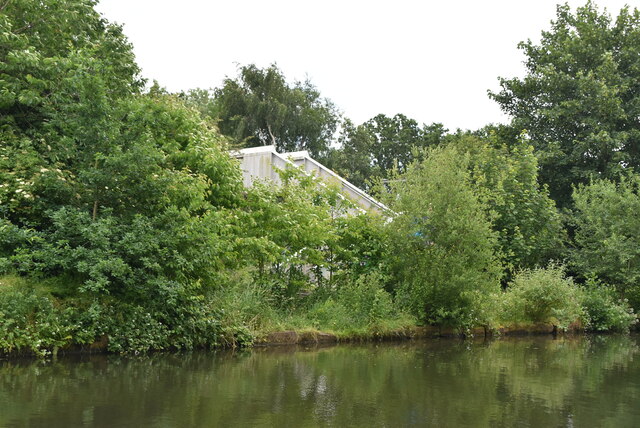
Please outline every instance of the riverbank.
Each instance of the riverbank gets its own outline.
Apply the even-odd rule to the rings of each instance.
[[[299,345],[310,344],[332,344],[354,342],[364,342],[431,339],[438,338],[467,338],[513,336],[524,336],[568,334],[580,334],[586,332],[578,325],[574,325],[565,331],[550,323],[540,323],[531,325],[515,325],[493,329],[478,327],[465,332],[452,328],[433,326],[418,326],[391,331],[373,333],[369,335],[357,335],[351,336],[313,330],[294,331],[296,330],[273,332],[259,337],[253,345],[257,346]]]
[[[574,325],[565,331],[550,323],[540,323],[531,325],[516,325],[494,329],[478,327],[465,332],[453,328],[433,326],[413,326],[394,330],[363,332],[356,334],[348,334],[344,332],[329,332],[312,329],[277,331],[262,334],[256,338],[251,345],[239,345],[227,340],[219,346],[211,347],[211,349],[221,349],[239,347],[270,347],[300,345],[312,345],[329,346],[344,343],[366,343],[404,341],[414,341],[444,338],[485,338],[533,336],[578,335],[586,333],[579,325]],[[15,349],[9,352],[0,350],[0,357],[7,358],[37,356],[51,356],[81,354],[107,354],[115,352],[109,350],[109,339],[106,335],[90,344],[72,344],[60,347],[56,347],[44,353],[38,353],[28,349]],[[179,349],[153,349],[149,352],[176,351]]]
[[[476,337],[522,335],[553,335],[564,331],[614,331],[615,323],[604,323],[600,312],[594,312],[599,318],[590,316],[589,306],[575,312],[581,314],[560,322],[555,316],[543,316],[546,322],[524,321],[529,316],[521,316],[509,307],[495,309],[496,319],[488,323],[492,328],[479,327],[465,330],[435,326],[418,326],[419,320],[401,309],[388,293],[372,282],[359,281],[354,285],[347,285],[333,292],[317,289],[315,294],[284,303],[275,299],[273,290],[250,281],[240,281],[197,298],[158,302],[154,299],[142,300],[136,303],[123,301],[109,296],[98,299],[77,295],[66,296],[61,293],[59,284],[65,282],[4,275],[0,280],[0,353],[4,355],[34,355],[42,357],[70,353],[85,353],[142,354],[147,352],[261,346],[324,344],[422,339],[438,337]],[[616,331],[628,331],[628,324],[618,323],[622,326]],[[625,312],[624,317],[636,316]],[[568,323],[577,319],[582,323]]]

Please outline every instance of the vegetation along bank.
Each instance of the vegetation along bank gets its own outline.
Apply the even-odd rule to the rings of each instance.
[[[548,323],[561,330],[573,324],[591,331],[626,331],[635,324],[640,301],[640,129],[640,12],[624,8],[614,20],[591,2],[575,10],[559,5],[555,22],[538,43],[524,42],[518,46],[527,55],[525,78],[500,78],[501,90],[490,95],[512,119],[511,124],[450,132],[440,124],[423,125],[403,115],[377,116],[359,126],[343,116],[310,82],[288,82],[275,65],[263,69],[248,64],[216,89],[173,94],[142,79],[130,45],[119,27],[103,20],[90,0],[14,0],[2,3],[0,14],[0,348],[5,352],[31,352],[43,355],[67,347],[104,343],[109,351],[123,353],[249,344],[276,331],[322,331],[344,339],[381,337],[421,325],[464,332]],[[229,150],[272,143],[281,151],[304,150],[390,207],[388,214],[353,213],[353,205],[330,186],[323,186],[293,168],[281,172],[282,186],[260,183],[244,189],[239,167]]]

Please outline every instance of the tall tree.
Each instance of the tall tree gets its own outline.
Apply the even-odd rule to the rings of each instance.
[[[0,140],[3,144],[3,187],[13,191],[7,201],[0,201],[2,215],[10,221],[32,226],[39,223],[45,210],[54,208],[78,193],[70,186],[64,185],[80,164],[95,165],[99,161],[96,156],[104,149],[113,136],[111,130],[113,107],[110,102],[139,92],[142,85],[131,47],[119,27],[108,23],[93,8],[94,2],[82,0],[48,0],[38,1],[16,0],[1,3],[0,26],[0,117]],[[33,199],[46,181],[48,190]],[[89,182],[95,179],[84,176]]]
[[[370,178],[380,176],[380,171],[373,161],[372,147],[376,138],[362,125],[356,125],[349,119],[345,119],[341,125],[341,131],[338,139],[339,147],[331,149],[327,158],[325,161],[327,166],[332,169],[353,184],[363,189],[368,189]]]
[[[623,8],[614,21],[606,11],[601,13],[593,2],[589,2],[572,13],[568,4],[557,6],[557,16],[549,31],[543,31],[540,43],[536,44],[530,40],[517,45],[525,53],[527,74],[524,78],[500,79],[501,91],[489,94],[505,112],[513,116],[513,125],[527,132],[540,160],[542,182],[549,184],[551,196],[562,206],[571,205],[571,185],[588,182],[590,178],[606,177],[616,179],[625,168],[640,166],[640,39],[640,11]]]
[[[549,259],[560,258],[563,245],[563,233],[560,215],[549,195],[546,186],[541,186],[538,181],[538,161],[528,140],[521,136],[514,139],[508,135],[505,142],[504,137],[492,131],[482,137],[468,133],[461,133],[447,137],[450,145],[470,156],[470,171],[472,180],[486,205],[493,229],[497,233],[499,246],[508,276],[522,269],[548,265]]]
[[[205,108],[210,112],[215,112],[219,121],[219,127],[222,133],[247,146],[266,145],[274,144],[279,151],[308,150],[312,156],[323,158],[327,152],[338,122],[338,112],[329,100],[321,97],[319,92],[310,81],[296,82],[291,86],[276,65],[262,69],[252,64],[240,67],[238,76],[234,79],[227,78],[221,87],[214,90],[215,106]],[[194,99],[198,95],[202,103],[202,93],[192,93]]]
[[[442,125],[435,123],[431,125],[421,127],[418,122],[401,114],[397,114],[391,118],[381,114],[369,120],[363,125],[375,139],[371,149],[374,165],[378,165],[381,171],[389,171],[396,168],[403,173],[414,158],[413,150],[433,146],[440,142],[442,136],[446,131]]]
[[[572,254],[573,265],[585,276],[594,276],[615,287],[621,297],[627,298],[636,312],[640,309],[640,226],[640,176],[636,174],[622,178],[618,184],[608,180],[597,180],[588,185],[577,187],[574,192],[575,211],[573,217],[576,226],[575,241],[575,248]]]
[[[501,266],[496,256],[497,238],[486,215],[487,208],[472,183],[469,168],[469,156],[451,147],[438,147],[426,151],[424,161],[412,163],[400,179],[392,182],[388,202],[398,214],[389,225],[392,265],[399,283],[399,293],[416,316],[429,323],[467,327],[478,323],[479,310],[487,297],[498,290],[501,273]]]
[[[87,290],[143,296],[142,288],[157,289],[158,281],[178,281],[184,284],[204,277],[215,269],[211,261],[219,243],[213,237],[218,226],[215,209],[232,205],[238,196],[241,183],[238,168],[224,151],[221,135],[204,124],[198,115],[170,96],[140,95],[141,84],[131,48],[119,27],[106,23],[93,8],[94,2],[81,0],[46,0],[35,2],[18,0],[0,3],[4,13],[0,15],[0,128],[0,257],[0,267],[48,275],[69,274]],[[79,285],[69,280],[69,288]]]
[[[333,152],[329,164],[353,183],[367,189],[371,180],[375,178],[388,178],[394,169],[401,173],[405,171],[409,164],[421,153],[421,149],[434,146],[441,142],[446,131],[442,124],[435,123],[421,126],[418,122],[402,114],[390,117],[380,114],[358,126],[347,120],[343,124],[340,140],[341,148]]]

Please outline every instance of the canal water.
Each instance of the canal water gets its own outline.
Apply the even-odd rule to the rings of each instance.
[[[0,427],[309,427],[324,426],[347,427],[394,427],[413,426],[460,427],[640,427],[640,348],[637,335],[557,338],[545,337],[473,341],[447,339],[412,342],[338,346],[327,348],[269,348],[238,352],[198,352],[131,357],[105,356],[62,357],[51,361],[16,359],[0,361]]]

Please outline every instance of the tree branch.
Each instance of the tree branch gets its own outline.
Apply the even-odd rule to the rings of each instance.
[[[276,146],[276,141],[271,129],[270,124],[267,123],[267,128],[272,141],[273,145]]]
[[[34,25],[34,23],[28,23],[28,24],[16,30],[15,31],[16,34],[20,34],[20,33],[33,27]]]
[[[92,214],[92,220],[95,221],[97,217],[98,209],[98,190],[96,185],[96,191],[94,197],[93,209]],[[98,165],[98,159],[95,159],[94,167],[97,171]]]

